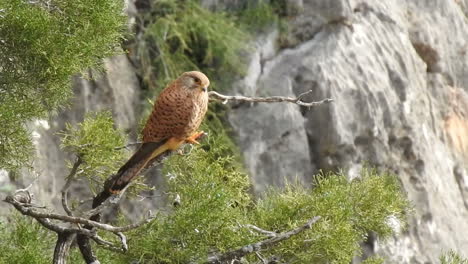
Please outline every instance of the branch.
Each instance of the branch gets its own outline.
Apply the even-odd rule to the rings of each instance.
[[[11,204],[19,211],[23,214],[30,216],[37,219],[54,219],[69,223],[86,225],[111,232],[115,233],[128,231],[150,222],[154,217],[152,216],[137,223],[121,227],[116,227],[111,225],[98,222],[79,217],[77,217],[52,213],[47,213],[38,211],[33,208],[28,207],[24,204],[17,201],[13,196],[9,195],[5,199],[4,201]]]
[[[119,232],[117,234],[119,237],[122,244],[122,246],[120,247],[115,246],[114,244],[110,242],[105,240],[96,234],[95,236],[91,236],[91,240],[92,238],[96,243],[100,245],[104,248],[115,252],[124,253],[128,251],[128,246],[126,242],[126,238],[124,234]]]
[[[307,91],[301,94],[296,98],[290,97],[277,96],[267,97],[257,97],[235,96],[229,96],[220,94],[214,91],[208,92],[210,100],[218,101],[222,101],[223,104],[225,104],[229,101],[242,102],[263,102],[268,103],[283,102],[287,102],[296,104],[302,106],[308,107],[312,107],[332,102],[333,100],[329,98],[324,99],[320,101],[312,102],[305,102],[301,99],[312,92],[312,90]]]
[[[251,229],[266,236],[271,238],[272,237],[276,237],[277,235],[277,233],[270,231],[262,229],[254,225],[248,224],[243,226]]]
[[[142,142],[131,142],[133,143],[129,143],[123,146],[113,148],[115,149],[113,150],[129,149],[129,147],[131,147],[138,146],[142,144]]]
[[[205,263],[209,264],[213,264],[224,263],[232,260],[239,259],[251,253],[260,251],[260,250],[268,248],[280,242],[288,239],[291,237],[311,228],[321,217],[320,216],[316,216],[303,225],[289,231],[278,234],[271,238],[266,239],[259,242],[253,243],[224,253],[220,253],[209,256]]]
[[[74,215],[68,205],[68,190],[71,184],[71,183],[74,179],[76,174],[79,167],[82,163],[83,162],[80,156],[78,156],[69,174],[66,178],[66,182],[61,191],[61,198],[62,206],[67,214],[67,215],[72,216]]]
[[[69,233],[59,233],[54,252],[53,264],[66,264],[67,256],[68,258],[69,251],[74,239],[75,239],[75,234]]]

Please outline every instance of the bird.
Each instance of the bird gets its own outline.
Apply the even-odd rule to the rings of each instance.
[[[185,143],[195,144],[199,144],[197,140],[205,133],[202,131],[197,131],[207,111],[208,105],[208,89],[210,82],[208,78],[204,73],[197,71],[190,71],[182,74],[175,80],[168,84],[155,101],[152,112],[149,117],[142,132],[142,144],[126,163],[119,169],[117,173],[108,179],[104,185],[104,190],[93,200],[93,208],[101,203],[111,195],[120,193],[143,169],[149,166],[161,156],[169,152],[176,150]]]

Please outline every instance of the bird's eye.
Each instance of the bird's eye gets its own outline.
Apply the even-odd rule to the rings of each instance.
[[[200,84],[201,82],[201,80],[197,77],[193,77],[195,82],[195,83]]]

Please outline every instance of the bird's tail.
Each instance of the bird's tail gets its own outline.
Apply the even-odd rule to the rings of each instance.
[[[160,142],[153,142],[143,143],[140,147],[126,163],[121,167],[117,173],[107,180],[104,186],[104,190],[100,193],[94,198],[92,207],[95,208],[101,204],[108,198],[113,194],[116,194],[123,190],[144,168],[148,166],[151,161],[156,160],[160,156],[168,150],[164,147],[166,142],[165,140]]]
[[[159,142],[153,142],[143,143],[140,147],[128,161],[122,166],[114,177],[112,177],[111,182],[107,187],[108,191],[114,194],[118,193],[126,187],[140,172],[143,169],[148,165],[149,161],[154,159],[165,152],[163,148],[165,141]]]

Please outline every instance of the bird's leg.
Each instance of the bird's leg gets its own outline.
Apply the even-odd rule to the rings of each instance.
[[[201,131],[200,132],[196,132],[186,139],[185,140],[186,143],[193,144],[200,144],[197,140],[206,134],[204,133],[206,132]]]

